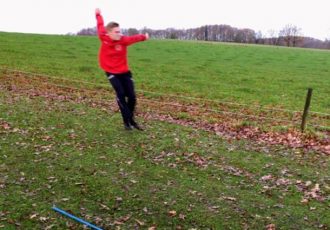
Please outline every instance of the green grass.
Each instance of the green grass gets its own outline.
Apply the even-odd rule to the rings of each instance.
[[[165,94],[177,94],[224,101],[230,101],[248,104],[256,104],[267,105],[302,111],[308,87],[312,87],[314,91],[311,108],[313,111],[329,113],[330,109],[329,95],[330,75],[330,52],[317,50],[279,47],[217,43],[161,40],[150,40],[150,41],[134,45],[129,50],[130,65],[135,77],[138,90],[146,90],[158,92]],[[99,46],[99,40],[95,37],[80,37],[0,33],[0,66],[16,69],[86,81],[107,85],[103,72],[98,68],[97,57]]]
[[[268,224],[275,224],[277,229],[326,229],[330,227],[329,201],[330,193],[330,168],[329,157],[321,154],[277,146],[272,148],[255,145],[247,141],[226,141],[213,133],[157,121],[138,119],[147,129],[143,132],[127,132],[123,130],[120,114],[107,112],[87,105],[40,97],[28,97],[3,89],[0,93],[0,229],[81,229],[81,226],[68,219],[61,217],[50,208],[55,205],[106,229],[132,229],[136,228],[145,229],[155,225],[159,229],[265,229]],[[329,112],[329,69],[330,57],[329,52],[312,50],[214,43],[153,40],[130,47],[130,63],[135,75],[137,89],[244,103],[258,103],[301,110],[307,87],[314,87],[313,110],[321,112]],[[98,69],[97,56],[99,41],[94,37],[78,37],[0,33],[0,66],[105,85],[109,87],[102,71]],[[316,194],[323,202],[309,196],[316,184],[321,188]],[[260,179],[271,174],[269,181]],[[175,211],[176,215],[170,216],[169,211]],[[301,202],[305,196],[307,203]]]
[[[142,229],[153,226],[159,229],[191,228],[204,229],[263,229],[269,224],[275,224],[278,229],[315,229],[321,226],[330,226],[329,205],[329,158],[318,154],[310,153],[306,155],[298,151],[290,151],[283,148],[273,149],[268,154],[262,151],[253,150],[249,142],[226,142],[215,134],[160,122],[138,119],[147,128],[145,132],[127,132],[123,130],[119,113],[113,114],[81,104],[38,98],[31,99],[24,96],[14,96],[9,92],[4,91],[0,93],[0,124],[6,122],[9,126],[0,125],[0,205],[0,227],[7,229],[65,229],[69,226],[80,230],[80,226],[50,210],[53,204],[106,229],[114,229],[117,225],[129,230],[139,226],[137,220],[144,223]],[[328,198],[321,202],[311,198],[307,204],[301,203],[305,192],[310,190],[319,183],[322,196]],[[299,192],[295,184],[297,180],[313,183],[305,191]],[[292,182],[287,185],[276,185],[276,179],[286,179]],[[262,181],[260,178],[266,175],[273,175],[274,181]],[[169,211],[177,211],[174,217],[169,216]]]

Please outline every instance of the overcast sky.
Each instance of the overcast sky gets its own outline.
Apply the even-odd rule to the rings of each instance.
[[[135,28],[140,29],[145,26],[154,29],[164,29],[169,27],[181,29],[186,28],[192,28],[208,24],[225,24],[240,28],[250,28],[256,31],[261,31],[264,35],[270,30],[278,31],[287,24],[293,24],[302,29],[303,35],[321,39],[330,38],[330,0],[276,0],[272,1],[262,0],[204,0],[200,1],[194,0],[0,0],[0,31],[32,33],[57,34],[75,33],[84,28],[95,26],[94,10],[98,7],[102,11],[105,21],[116,21],[120,23],[122,28]]]

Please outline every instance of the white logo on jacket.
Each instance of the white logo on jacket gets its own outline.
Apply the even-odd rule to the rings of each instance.
[[[117,51],[121,51],[122,50],[122,46],[120,45],[115,45],[115,50]]]

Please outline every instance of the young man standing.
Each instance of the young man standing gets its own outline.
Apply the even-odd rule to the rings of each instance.
[[[117,100],[123,119],[125,130],[131,130],[134,128],[142,130],[140,126],[134,121],[134,113],[136,102],[136,96],[134,88],[134,84],[132,78],[132,74],[128,67],[127,54],[127,48],[129,45],[149,39],[149,34],[142,35],[142,34],[131,36],[124,36],[121,34],[119,24],[115,22],[111,22],[104,27],[104,22],[99,9],[95,9],[95,13],[97,21],[97,26],[98,36],[101,42],[101,46],[99,54],[99,60],[100,66],[104,71],[116,93]]]

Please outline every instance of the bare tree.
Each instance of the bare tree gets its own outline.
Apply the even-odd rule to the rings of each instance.
[[[303,36],[301,28],[297,28],[297,26],[294,26],[292,29],[293,42],[293,46],[295,47],[301,43],[303,42]]]
[[[262,44],[263,40],[263,35],[261,31],[258,31],[255,36],[257,37],[255,37],[256,39],[256,44]]]
[[[272,45],[277,45],[278,43],[278,34],[275,30],[271,29],[267,31],[269,38],[269,44]]]
[[[330,37],[326,39],[324,40],[326,41],[324,41],[326,49],[330,49]]]
[[[207,41],[208,41],[209,31],[209,29],[207,25],[204,27],[204,40]]]
[[[293,47],[297,46],[300,41],[301,43],[302,37],[302,35],[301,28],[299,28],[296,26],[289,24],[288,24],[280,31],[279,36],[283,38],[285,42],[288,47],[292,45]]]
[[[325,42],[326,49],[330,49],[330,36],[329,34],[328,38],[326,38],[324,42]],[[329,31],[330,33],[330,28]]]

